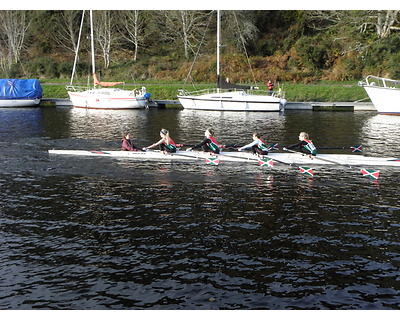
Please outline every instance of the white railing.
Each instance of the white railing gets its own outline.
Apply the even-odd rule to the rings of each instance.
[[[82,91],[90,90],[90,88],[88,87],[83,86],[79,86],[67,85],[66,88],[67,91],[81,92]]]
[[[365,82],[358,83],[362,86],[372,86],[385,88],[400,89],[400,81],[371,75],[370,75],[366,77]]]
[[[254,95],[264,95],[262,96],[269,95],[275,97],[284,98],[285,94],[285,92],[280,90],[271,92],[266,90],[259,90],[255,88],[253,89],[248,90],[236,89],[223,89],[212,88],[208,89],[204,89],[190,92],[183,89],[177,90],[179,91],[179,95],[184,96],[200,95],[207,94],[211,94],[227,92],[241,92]]]

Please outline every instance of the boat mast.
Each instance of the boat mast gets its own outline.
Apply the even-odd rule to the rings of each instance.
[[[217,92],[220,92],[220,12],[221,11],[217,10]]]
[[[94,46],[94,41],[93,24],[93,12],[94,11],[90,10],[90,18],[91,36],[91,42],[92,60],[92,71],[93,77],[95,74],[95,63]]]
[[[76,70],[76,66],[77,62],[79,49],[81,38],[82,31],[84,19],[85,14],[85,10],[83,10],[81,21],[80,29],[79,33],[77,46],[76,49],[74,63],[71,77],[70,84],[71,85],[72,85],[74,76]]]

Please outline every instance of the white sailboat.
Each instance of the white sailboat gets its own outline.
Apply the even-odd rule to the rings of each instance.
[[[378,112],[378,113],[385,114],[400,115],[400,80],[394,80],[370,75],[366,77],[365,82],[359,82],[359,85],[363,87],[366,91],[368,95]]]
[[[220,12],[217,10],[217,88],[191,92],[180,90],[180,94],[177,96],[184,109],[223,111],[283,111],[286,101],[282,92],[276,92],[270,93],[252,90],[258,88],[253,88],[231,84],[222,80],[220,73]]]
[[[84,13],[83,13],[78,43],[72,75],[70,84],[67,88],[69,97],[74,107],[80,108],[113,110],[140,109],[146,107],[150,94],[146,92],[146,88],[143,87],[139,90],[124,90],[117,88],[108,88],[124,82],[101,82],[97,79],[95,66],[94,45],[93,22],[93,14],[91,9],[90,11],[91,43],[92,65],[93,88],[89,88],[85,87],[72,85],[77,59],[77,54],[79,49],[79,45],[84,17]]]

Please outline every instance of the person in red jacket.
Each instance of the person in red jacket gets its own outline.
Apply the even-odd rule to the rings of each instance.
[[[138,151],[138,148],[132,143],[130,133],[126,133],[122,139],[122,147],[121,147],[123,151]]]
[[[269,95],[272,95],[274,89],[274,85],[270,79],[267,84],[268,90],[269,91]]]

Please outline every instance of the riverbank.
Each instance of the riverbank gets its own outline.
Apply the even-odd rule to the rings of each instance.
[[[281,88],[285,93],[286,99],[291,102],[328,102],[332,101],[339,102],[370,102],[365,90],[354,82],[332,82],[320,81],[308,84],[280,83],[275,86],[276,89]],[[189,91],[199,90],[214,87],[211,83],[200,84],[195,87],[189,86],[184,87],[181,83],[143,83],[139,84],[125,84],[120,88],[131,90],[145,86],[150,94],[152,99],[169,100],[175,100],[179,89],[185,89]],[[45,81],[41,81],[44,99],[67,99],[68,95],[65,86],[67,82],[62,83],[49,80]],[[260,90],[266,90],[266,85],[260,85]]]

